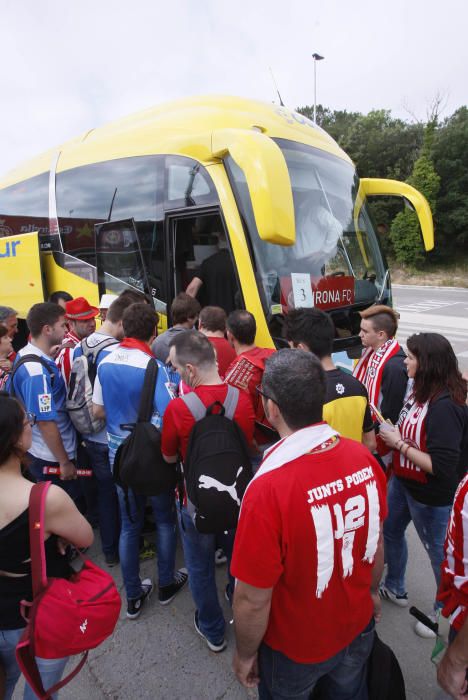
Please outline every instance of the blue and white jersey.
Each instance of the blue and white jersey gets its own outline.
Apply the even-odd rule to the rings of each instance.
[[[93,348],[97,345],[108,339],[115,340],[113,336],[96,331],[86,338],[85,341],[89,348]],[[82,437],[87,440],[100,443],[106,445],[108,441],[106,427],[97,433],[83,434]],[[100,362],[116,348],[118,344],[112,344],[99,351],[96,360],[97,367],[99,367]],[[71,364],[73,364],[74,359],[83,355],[81,342],[74,348],[73,352]]]
[[[129,431],[121,428],[121,424],[130,424],[136,422],[143,385],[144,375],[151,356],[138,349],[119,346],[110,353],[100,362],[94,387],[93,403],[104,406],[106,413],[106,423],[110,462],[113,466],[115,454],[119,446],[128,435]],[[158,361],[158,374],[154,397],[152,423],[161,430],[163,416],[169,402],[173,397],[171,390],[171,384],[164,365]]]
[[[39,362],[30,361],[22,365],[15,374],[13,381],[16,397],[21,400],[26,411],[34,413],[38,422],[45,421],[52,421],[56,423],[67,455],[71,459],[76,458],[76,433],[66,410],[66,387],[60,371],[52,358],[51,358],[30,342],[18,352],[16,362],[25,355],[36,355],[45,360],[50,367],[51,373]],[[57,462],[57,458],[47,446],[37,425],[32,428],[32,445],[29,451],[33,456],[48,461]]]

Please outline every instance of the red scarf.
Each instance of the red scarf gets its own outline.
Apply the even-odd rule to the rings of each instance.
[[[153,353],[148,344],[143,341],[133,338],[126,337],[120,342],[120,347],[139,350],[144,353],[151,357],[155,357]]]
[[[388,339],[381,347],[374,351],[372,348],[367,348],[354,369],[353,376],[357,378],[367,389],[370,403],[379,409],[379,401],[383,372],[385,364],[388,360],[399,352],[400,346],[396,339]],[[377,419],[372,410],[373,421]]]
[[[423,404],[416,402],[413,394],[411,394],[405,403],[399,415],[398,424],[402,438],[409,445],[425,452],[426,450],[426,432],[425,423],[429,404],[429,400]],[[393,467],[395,475],[403,478],[408,479],[422,483],[427,483],[427,474],[397,450],[394,450],[393,459]],[[407,448],[403,448],[406,453]]]

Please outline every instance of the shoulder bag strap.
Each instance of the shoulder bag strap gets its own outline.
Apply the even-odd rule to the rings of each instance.
[[[233,386],[228,384],[228,388],[225,400],[224,399],[223,405],[225,409],[225,415],[228,419],[233,420],[236,409],[238,404],[239,396],[239,389]]]
[[[23,365],[29,362],[37,362],[41,364],[48,372],[50,376],[51,384],[53,386],[55,375],[53,370],[51,366],[41,357],[37,355],[33,354],[29,354],[19,358],[19,359],[14,365],[11,372],[10,377],[10,396],[16,396],[16,392],[14,388],[13,380],[15,376],[18,369]]]
[[[51,484],[50,480],[34,484],[30,492],[29,505],[29,524],[30,546],[33,598],[35,598],[47,585],[46,559],[44,541],[44,529],[45,501],[47,492]]]
[[[204,418],[207,414],[207,408],[195,392],[191,392],[181,397],[180,397],[184,402],[186,406],[192,415],[196,422]]]
[[[143,386],[139,407],[137,422],[150,422],[153,412],[154,396],[158,373],[159,368],[156,359],[150,358],[144,375]]]

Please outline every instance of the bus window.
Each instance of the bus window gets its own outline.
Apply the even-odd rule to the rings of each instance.
[[[302,306],[314,306],[327,310],[367,306],[377,300],[386,303],[388,293],[386,276],[378,241],[364,204],[356,228],[354,218],[354,206],[358,190],[359,181],[353,166],[340,158],[306,145],[277,138],[287,164],[293,193],[296,229],[296,243],[291,246],[276,245],[261,240],[256,229],[249,193],[243,172],[230,156],[224,160],[249,234],[260,294],[271,329],[279,325],[274,317],[287,313],[289,309]],[[339,333],[355,335],[354,320],[350,315]]]
[[[207,205],[219,204],[219,198],[209,175],[205,168],[197,162],[189,158],[181,156],[166,156],[165,169],[165,210]]]
[[[58,173],[56,183],[57,210],[64,251],[69,254],[94,265],[94,225],[109,220],[121,220],[133,218],[138,233],[148,228],[148,222],[163,218],[162,207],[162,169],[164,165],[164,156],[140,156],[129,158],[123,158],[80,167]],[[161,169],[161,186],[158,186],[158,164]]]
[[[49,173],[47,172],[0,190],[0,237],[8,236],[38,231],[41,249],[51,249],[51,243],[49,234],[48,203]]]

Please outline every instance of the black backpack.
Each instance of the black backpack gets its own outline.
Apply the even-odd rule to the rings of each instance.
[[[122,429],[128,429],[132,431],[119,447],[115,456],[113,477],[115,483],[124,490],[127,511],[130,515],[128,492],[130,488],[136,495],[154,496],[169,490],[175,487],[177,479],[176,467],[165,462],[161,452],[161,432],[151,422],[155,389],[158,375],[158,364],[156,360],[151,358],[147,366],[145,373],[137,420],[135,424],[120,425]]]
[[[239,400],[239,390],[229,384],[224,404],[216,401],[207,408],[194,392],[181,397],[196,422],[190,434],[184,470],[188,501],[187,508],[199,533],[211,534],[221,533],[236,527],[243,495],[252,476],[252,470],[249,453],[245,437],[233,418]],[[215,407],[221,410],[217,413],[212,412]]]

